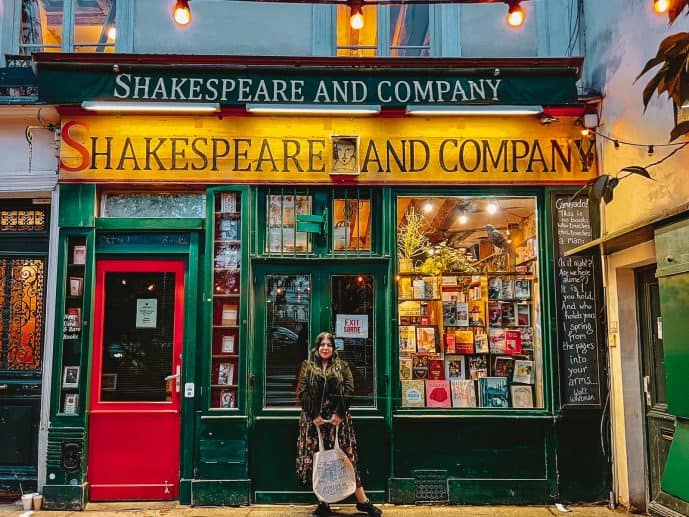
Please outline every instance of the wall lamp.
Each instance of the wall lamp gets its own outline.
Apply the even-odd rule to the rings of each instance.
[[[179,113],[209,113],[221,111],[219,103],[186,103],[164,102],[132,102],[110,101],[83,101],[81,105],[84,110],[103,112],[125,112],[148,113],[154,112]]]
[[[188,25],[191,21],[191,13],[189,5],[189,0],[177,0],[174,10],[174,19],[177,24],[183,26]]]
[[[346,105],[296,104],[246,104],[246,111],[250,113],[269,114],[289,114],[312,115],[339,115],[343,116],[352,115],[374,115],[380,113],[381,109],[381,105]]]
[[[440,116],[469,116],[492,115],[537,115],[543,113],[543,106],[529,105],[476,105],[454,106],[416,105],[411,105],[406,108],[407,115]]]

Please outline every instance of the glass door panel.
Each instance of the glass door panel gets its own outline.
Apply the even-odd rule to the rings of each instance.
[[[312,280],[310,274],[271,274],[265,276],[265,327],[266,331],[264,408],[297,407],[295,394],[297,375],[301,362],[306,358],[312,339],[310,329]]]

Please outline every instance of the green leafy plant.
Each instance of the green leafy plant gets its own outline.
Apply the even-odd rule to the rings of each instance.
[[[429,246],[429,242],[425,234],[427,223],[424,216],[416,212],[413,207],[408,209],[405,215],[405,222],[399,226],[397,243],[398,257],[401,259],[412,259],[424,253]]]
[[[469,255],[462,249],[457,249],[446,245],[448,244],[444,241],[437,246],[429,247],[427,251],[428,257],[423,263],[420,271],[426,274],[437,275],[455,272],[476,272],[473,256]]]

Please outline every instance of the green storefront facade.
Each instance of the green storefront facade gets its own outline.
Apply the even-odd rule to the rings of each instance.
[[[352,365],[358,386],[352,409],[358,439],[362,482],[373,500],[397,503],[522,504],[556,501],[595,501],[607,498],[610,468],[600,431],[605,394],[604,349],[595,337],[586,343],[594,353],[590,391],[567,389],[578,372],[563,355],[562,319],[568,314],[564,269],[581,270],[581,266],[561,263],[564,216],[572,216],[571,194],[596,174],[594,146],[580,136],[574,122],[583,111],[574,91],[580,60],[479,61],[378,60],[365,70],[348,60],[299,60],[145,56],[36,56],[36,68],[45,100],[59,105],[62,113],[56,323],[45,501],[49,508],[82,508],[88,500],[173,499],[192,505],[311,502],[314,494],[297,484],[294,461],[298,416],[293,387],[298,369],[319,330],[333,330],[338,350]],[[436,108],[521,106],[559,115],[564,122],[556,131],[541,125],[537,116],[508,118],[492,115],[413,116],[406,90]],[[426,213],[428,241],[411,271],[400,270],[400,235],[414,213]],[[250,105],[312,109],[322,87],[339,113],[246,114]],[[184,105],[219,104],[211,114],[146,112],[150,101]],[[444,248],[458,254],[451,268],[421,269]],[[473,389],[472,408],[449,393],[455,377]],[[116,113],[91,113],[83,103],[105,101]],[[414,351],[402,351],[402,334],[412,328]],[[351,110],[374,105],[378,114],[362,117]],[[480,222],[468,230],[458,226],[463,215]],[[355,154],[342,159],[343,173],[336,152],[350,146]],[[408,397],[421,385],[421,400]],[[413,374],[401,373],[409,360]]]

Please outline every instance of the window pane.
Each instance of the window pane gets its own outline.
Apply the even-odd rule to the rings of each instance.
[[[352,406],[362,407],[375,407],[375,368],[374,339],[375,333],[373,313],[375,285],[373,275],[335,275],[331,277],[333,328],[335,332],[335,348],[341,358],[347,361],[350,366],[354,379],[355,391],[352,402]],[[357,324],[349,324],[350,320]]]
[[[377,55],[377,14],[376,7],[372,6],[363,7],[364,25],[362,29],[352,29],[350,23],[350,8],[345,5],[337,5],[337,38],[336,43],[338,56],[373,56]]]
[[[309,331],[311,291],[311,275],[267,275],[265,287],[266,312],[265,361],[265,407],[296,407],[296,385],[300,364],[308,355],[310,339]]]
[[[311,251],[311,241],[307,232],[297,231],[296,223],[297,215],[312,214],[312,196],[306,195],[280,195],[268,194],[267,199],[267,210],[268,216],[266,234],[266,252],[273,253],[305,253]]]
[[[205,217],[205,195],[201,193],[133,193],[107,193],[102,196],[101,203],[101,217],[117,218],[122,217],[136,218],[153,217],[177,218],[194,217]]]
[[[97,1],[77,0],[75,4],[74,37],[75,50],[83,52],[113,52],[116,34],[115,29],[115,0],[101,0]]]
[[[20,50],[22,54],[41,51],[60,51],[62,40],[63,12],[63,2],[47,2],[43,0],[22,0],[20,42]]]
[[[544,408],[543,383],[543,345],[541,340],[536,202],[534,198],[399,197],[397,206],[398,252],[399,377],[401,381],[402,407],[439,408],[524,408]]]
[[[163,379],[172,373],[172,351],[174,319],[175,273],[110,272],[105,274],[105,297],[103,347],[103,363],[101,375],[101,401],[169,401],[171,385]]]
[[[429,20],[430,6],[416,5],[392,5],[390,9],[390,56],[430,56],[430,33]]]
[[[367,251],[371,250],[371,232],[370,199],[335,199],[333,210],[333,247],[334,251]]]

